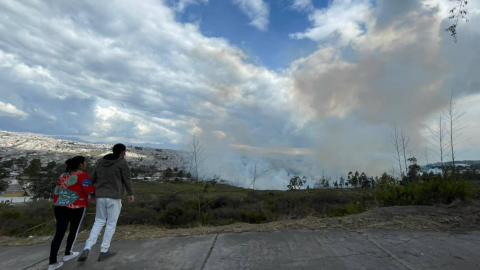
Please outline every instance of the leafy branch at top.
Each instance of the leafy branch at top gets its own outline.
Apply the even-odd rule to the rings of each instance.
[[[465,10],[466,6],[468,3],[468,1],[462,0],[451,0],[449,1],[454,2],[457,4],[450,10],[449,15],[450,13],[449,19],[454,20],[453,24],[444,31],[449,32],[450,32],[456,44],[457,40],[457,31],[456,31],[458,24],[460,18],[465,20],[467,22],[469,21],[467,17],[467,11]]]

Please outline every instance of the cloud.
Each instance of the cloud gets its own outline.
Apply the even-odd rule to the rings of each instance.
[[[480,71],[477,62],[480,58],[479,50],[476,45],[480,33],[467,24],[461,26],[464,32],[464,41],[457,47],[444,31],[448,22],[440,11],[438,5],[410,5],[408,10],[401,10],[402,15],[394,16],[396,6],[380,4],[369,12],[369,26],[363,34],[349,40],[349,49],[328,42],[313,54],[293,62],[290,69],[291,75],[294,79],[297,103],[309,118],[308,122],[317,135],[316,146],[316,154],[320,163],[330,168],[353,167],[366,171],[379,173],[378,168],[387,168],[390,163],[390,148],[389,136],[394,121],[410,136],[415,143],[423,147],[426,139],[421,132],[425,127],[426,120],[433,115],[438,115],[447,103],[449,93],[453,87],[457,96],[470,95],[480,90],[478,84]],[[332,8],[338,5],[339,1],[332,3]],[[355,57],[344,56],[353,52]],[[330,14],[331,10],[324,10],[324,14]],[[363,156],[368,156],[372,159],[364,160]],[[463,61],[460,65],[458,56]]]
[[[0,93],[1,129],[73,136],[99,141],[108,139],[135,142],[159,143],[166,147],[185,148],[193,133],[197,133],[208,151],[208,158],[205,166],[210,174],[221,174],[242,182],[251,174],[252,158],[267,160],[277,158],[283,160],[285,167],[257,184],[259,188],[284,188],[290,175],[299,174],[313,178],[321,172],[338,174],[354,170],[377,174],[391,167],[388,141],[393,121],[422,146],[425,125],[446,106],[450,91],[453,87],[461,105],[471,108],[476,105],[465,101],[480,94],[480,31],[474,22],[480,20],[480,7],[470,6],[470,22],[458,25],[459,40],[456,45],[444,30],[452,22],[447,19],[448,2],[429,1],[409,2],[401,7],[387,1],[378,1],[374,7],[367,1],[334,1],[325,9],[307,12],[313,26],[298,33],[297,38],[307,38],[318,41],[318,49],[309,55],[294,61],[286,69],[274,71],[252,63],[245,52],[221,37],[212,38],[203,35],[198,25],[177,21],[177,10],[161,1],[119,1],[114,4],[91,1],[73,2],[34,2],[26,1],[0,1],[3,18],[0,22]],[[266,12],[252,13],[264,18],[265,30],[268,25],[268,4],[257,2]],[[479,143],[475,138],[462,146],[467,149]],[[238,1],[237,5],[251,8],[246,1]],[[472,150],[463,157],[476,158]],[[476,133],[470,129],[466,137]]]
[[[234,4],[238,5],[242,12],[246,14],[251,20],[250,24],[256,28],[261,31],[265,31],[268,29],[269,19],[269,14],[270,12],[269,5],[262,0],[233,0]]]
[[[23,118],[25,118],[29,115],[28,114],[20,110],[13,105],[9,103],[5,103],[0,101],[0,117],[3,116],[16,117],[25,119]]]
[[[370,0],[334,0],[327,8],[317,9],[311,9],[308,19],[312,22],[313,26],[303,32],[295,33],[291,34],[290,37],[296,39],[303,39],[307,38],[316,41],[325,41],[323,40],[338,38],[341,44],[345,45],[349,43],[350,41],[359,37],[365,33],[363,27],[368,21],[370,19],[372,6]],[[305,1],[295,1],[294,7],[302,8],[310,6]]]
[[[68,133],[96,138],[114,136],[128,139],[142,137],[145,141],[170,142],[182,143],[187,141],[191,133],[198,129],[223,131],[226,139],[243,143],[248,142],[256,145],[272,143],[271,138],[290,121],[289,100],[290,80],[264,68],[247,63],[245,53],[222,38],[207,38],[200,33],[197,25],[177,22],[173,10],[157,1],[147,1],[132,6],[130,1],[122,1],[112,6],[87,2],[83,4],[69,5],[60,2],[28,4],[21,1],[0,3],[1,7],[9,16],[0,22],[0,35],[9,38],[0,40],[0,73],[2,101],[22,105],[32,124],[29,131],[57,134]],[[13,122],[9,122],[4,125],[11,130],[26,129]],[[96,121],[77,121],[78,116]],[[270,131],[263,131],[262,125],[269,127]],[[39,126],[42,122],[50,128]],[[289,136],[286,129],[285,137]]]
[[[313,4],[311,0],[293,0],[291,6],[294,10],[303,11],[310,11],[314,9],[314,8]]]
[[[205,4],[208,3],[209,0],[170,0],[169,2],[173,7],[176,12],[183,12],[189,5],[193,5],[201,3]]]

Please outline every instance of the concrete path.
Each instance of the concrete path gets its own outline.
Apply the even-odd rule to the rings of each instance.
[[[86,263],[80,264],[75,261],[68,262],[61,269],[193,269],[199,270],[252,269],[272,270],[293,269],[444,269],[480,270],[480,232],[472,232],[464,234],[456,234],[402,231],[368,230],[356,232],[334,231],[315,231],[298,230],[282,232],[227,234],[119,241],[112,243],[111,249],[118,251],[118,255],[104,262],[97,262],[99,247],[93,249]],[[47,269],[49,246],[30,246],[28,247],[0,247],[0,270],[26,270]],[[75,250],[80,251],[84,244],[79,244]]]

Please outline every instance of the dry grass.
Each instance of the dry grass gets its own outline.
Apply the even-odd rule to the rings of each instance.
[[[476,230],[480,230],[480,201],[463,202],[457,201],[449,205],[429,206],[409,206],[376,208],[361,214],[332,218],[325,218],[309,217],[297,220],[288,219],[262,224],[255,224],[239,223],[217,227],[206,227],[202,226],[182,229],[168,229],[152,226],[118,226],[115,236],[115,240],[128,239],[155,238],[181,236],[214,234],[219,233],[264,232],[282,231],[296,229],[327,230],[345,230],[352,231],[370,228],[397,230],[401,229],[452,232],[460,232]],[[45,236],[34,236],[27,238],[0,237],[0,245],[22,245],[45,244],[49,243],[53,237]],[[88,231],[83,231],[79,234],[78,241],[85,241],[88,236]]]

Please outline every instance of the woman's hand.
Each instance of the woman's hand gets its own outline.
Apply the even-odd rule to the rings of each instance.
[[[94,196],[90,196],[90,202],[94,204],[96,204],[96,197]]]

